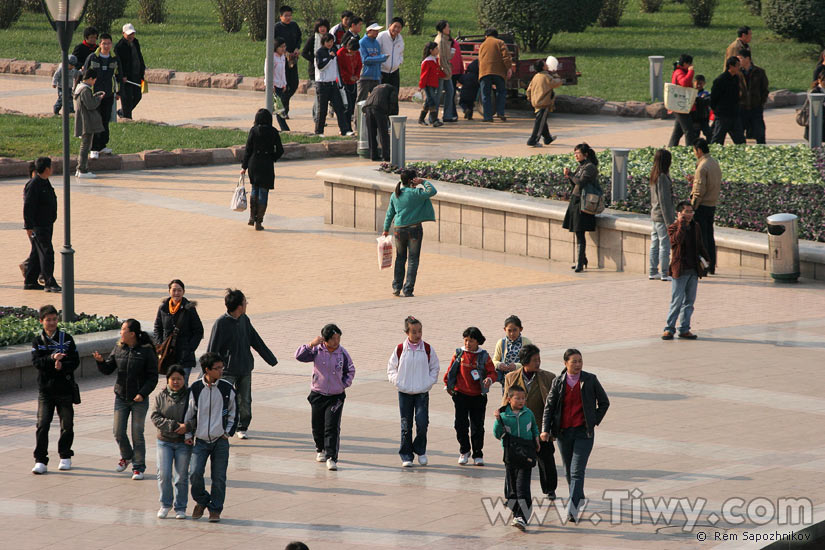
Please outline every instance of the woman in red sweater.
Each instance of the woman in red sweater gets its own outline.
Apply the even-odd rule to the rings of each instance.
[[[363,64],[359,51],[360,45],[357,39],[350,37],[338,51],[337,56],[340,82],[344,89],[347,97],[347,105],[346,110],[350,119],[353,119],[357,93],[357,83],[360,77]]]
[[[422,125],[427,125],[425,118],[429,110],[429,122],[434,128],[444,125],[438,118],[439,100],[439,79],[444,78],[444,74],[440,67],[437,57],[438,51],[438,44],[434,42],[428,42],[424,49],[419,84],[419,88],[425,92],[426,100],[419,117],[418,123]]]
[[[455,420],[454,425],[460,448],[459,465],[467,464],[472,453],[475,465],[483,467],[484,420],[486,412],[487,393],[491,384],[498,379],[494,364],[487,352],[479,347],[485,343],[485,337],[477,327],[469,327],[463,333],[464,347],[457,349],[451,360],[450,365],[444,377],[446,389],[453,399],[455,410]]]
[[[698,133],[694,127],[691,117],[689,113],[673,113],[676,117],[672,134],[667,147],[677,146],[683,134],[685,137],[685,146],[692,146],[694,142],[698,137]],[[682,54],[674,65],[671,83],[679,86],[691,88],[694,87],[694,76],[693,57],[687,54]],[[692,109],[695,109],[695,103]]]

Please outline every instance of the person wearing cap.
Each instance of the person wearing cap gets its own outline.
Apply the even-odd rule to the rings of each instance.
[[[378,34],[377,39],[381,47],[381,52],[387,55],[387,59],[381,64],[381,82],[387,84],[394,86],[397,91],[400,87],[400,68],[404,59],[404,40],[400,33],[404,26],[404,20],[400,17],[394,17],[387,30],[382,31]]]
[[[359,49],[363,65],[361,76],[357,88],[357,101],[365,100],[373,89],[380,84],[381,78],[381,65],[389,56],[382,53],[381,46],[377,39],[379,32],[383,27],[375,23],[371,23],[366,30],[366,34],[360,41],[360,47]]]
[[[126,80],[121,89],[121,109],[117,112],[120,117],[131,119],[133,110],[140,101],[142,97],[141,84],[144,79],[146,68],[134,27],[130,22],[122,26],[123,37],[115,47],[115,55],[120,59]]]
[[[558,60],[550,55],[546,60],[537,59],[534,65],[535,74],[531,80],[526,91],[526,95],[535,112],[535,119],[532,133],[527,142],[527,146],[540,147],[539,136],[543,138],[544,144],[549,145],[555,138],[550,132],[547,122],[547,115],[554,110],[554,89],[560,87],[563,81],[554,74],[558,67]]]
[[[58,97],[53,109],[54,115],[58,115],[63,105],[64,94],[62,77],[63,71],[63,64],[61,63],[58,67],[53,76],[52,86],[58,90]],[[70,87],[75,81],[79,72],[77,68],[78,64],[77,56],[72,55],[68,56],[69,77]],[[71,114],[75,111],[71,100],[71,90],[69,90],[69,99],[67,102],[67,108]]]

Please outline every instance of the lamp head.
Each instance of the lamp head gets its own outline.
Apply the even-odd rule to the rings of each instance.
[[[75,28],[82,18],[86,9],[87,0],[41,0],[50,23],[55,29],[58,22],[66,24],[72,24]]]

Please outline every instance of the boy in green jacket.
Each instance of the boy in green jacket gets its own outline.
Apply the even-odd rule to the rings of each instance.
[[[493,431],[496,438],[501,440],[504,448],[508,443],[502,438],[506,435],[534,442],[537,453],[540,447],[539,432],[535,417],[530,409],[525,407],[526,393],[524,389],[519,386],[511,386],[508,391],[509,404],[499,410],[494,425]],[[532,499],[530,488],[532,465],[528,466],[518,465],[506,460],[505,497],[508,506],[512,511],[514,516],[511,525],[524,531],[530,516]]]

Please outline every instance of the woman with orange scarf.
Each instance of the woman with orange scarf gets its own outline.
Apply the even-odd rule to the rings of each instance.
[[[180,365],[184,368],[186,375],[186,383],[188,387],[188,380],[191,370],[195,365],[195,351],[203,338],[204,332],[203,326],[196,309],[197,303],[184,298],[185,288],[184,283],[178,279],[174,279],[169,284],[169,297],[163,299],[159,307],[154,325],[154,338],[157,345],[161,344],[177,330],[177,334],[174,338],[173,353],[173,363]]]

